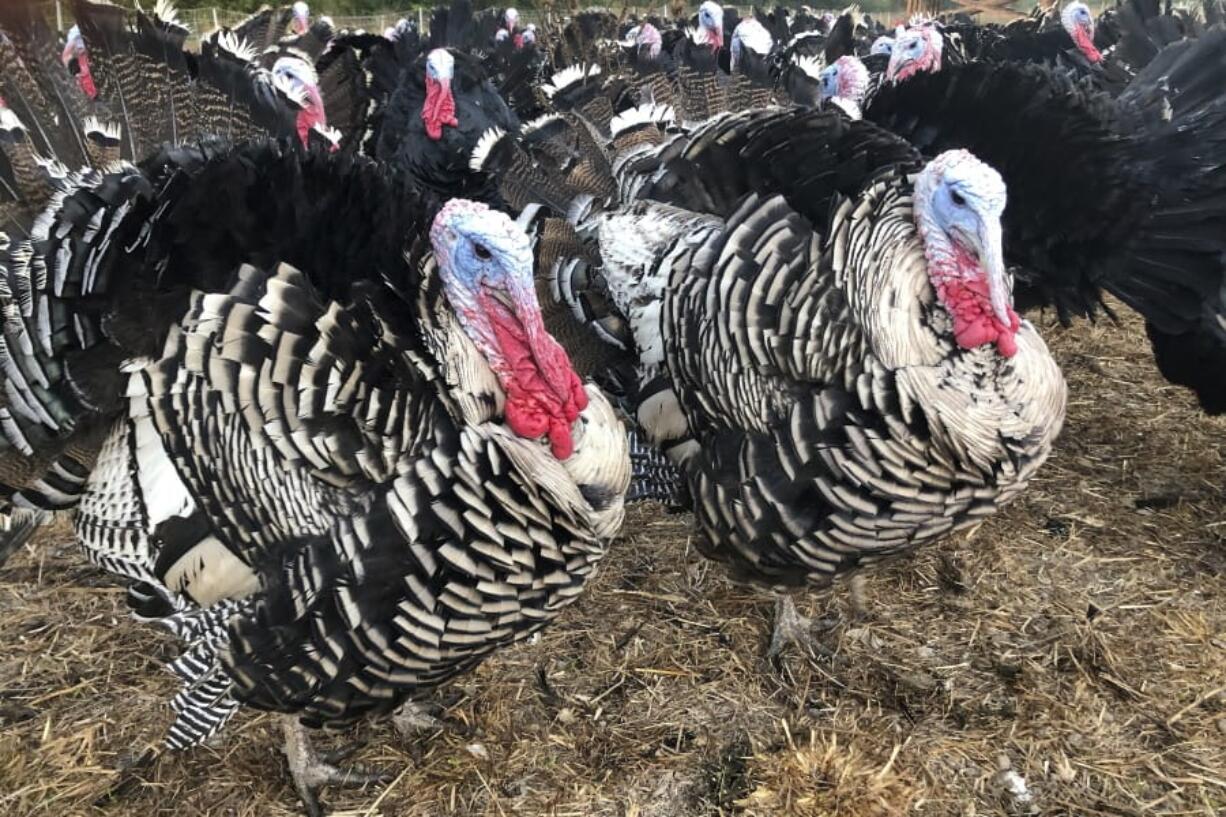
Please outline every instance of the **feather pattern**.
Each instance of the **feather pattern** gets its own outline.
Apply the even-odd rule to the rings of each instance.
[[[306,153],[275,142],[232,147],[213,139],[192,147],[168,148],[143,165],[74,174],[16,256],[24,271],[6,274],[4,380],[16,396],[0,413],[7,446],[27,449],[89,423],[106,431],[77,509],[77,532],[93,561],[134,582],[128,601],[142,618],[158,619],[185,641],[172,668],[182,681],[165,745],[184,749],[216,733],[241,704],[299,714],[309,725],[350,721],[455,677],[496,650],[537,631],[580,594],[621,524],[630,471],[625,431],[610,405],[593,386],[573,432],[574,454],[560,462],[542,442],[509,431],[500,383],[459,322],[422,237],[430,212],[414,187],[379,165],[343,154]],[[221,210],[207,205],[221,198],[237,204]]]
[[[1018,494],[1049,454],[1064,417],[1066,390],[1061,374],[1032,326],[1022,325],[1017,355],[1006,359],[989,346],[965,351],[954,344],[950,317],[935,299],[912,209],[912,173],[920,167],[912,147],[875,126],[816,111],[769,109],[716,116],[644,144],[615,145],[605,158],[617,183],[617,195],[608,204],[577,196],[565,210],[586,253],[564,251],[549,271],[551,292],[565,304],[583,304],[599,288],[627,326],[618,343],[631,352],[633,375],[621,379],[640,435],[677,469],[686,490],[677,492],[694,510],[703,551],[732,565],[740,576],[775,585],[827,582],[839,574],[975,523]],[[640,495],[670,494],[649,462],[640,457]],[[600,332],[600,323],[574,307],[571,313]],[[551,165],[538,157],[537,172],[546,173]]]

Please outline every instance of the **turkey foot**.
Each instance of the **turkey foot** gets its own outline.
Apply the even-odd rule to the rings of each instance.
[[[446,728],[445,722],[431,711],[439,711],[439,707],[415,701],[406,701],[393,713],[392,722],[395,730],[403,739],[429,732]]]
[[[815,623],[811,618],[800,615],[790,595],[780,595],[776,601],[773,631],[767,655],[768,659],[777,659],[788,644],[792,644],[807,652],[819,655],[828,654],[829,650],[812,635]]]
[[[326,762],[314,748],[305,728],[294,715],[284,715],[283,720],[283,730],[285,737],[285,752],[291,776],[296,789],[309,817],[324,817],[325,813],[317,795],[318,790],[326,785],[351,786],[355,787],[378,783],[388,782],[392,776],[382,773],[365,772],[354,769],[343,769]]]
[[[861,573],[854,573],[849,580],[849,597],[852,614],[856,619],[872,619],[874,615],[867,598],[867,585],[865,576]]]

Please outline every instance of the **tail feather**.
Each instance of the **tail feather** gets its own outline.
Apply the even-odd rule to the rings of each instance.
[[[1155,87],[1166,88],[1171,117],[1175,119],[1188,116],[1220,99],[1226,78],[1226,27],[1217,26],[1206,32],[1202,37],[1180,41],[1164,48],[1134,79],[1120,97],[1125,102],[1144,95],[1148,89]]]
[[[60,53],[58,41],[43,16],[42,7],[27,0],[11,0],[0,5],[0,94],[17,98],[10,101],[23,121],[39,135],[37,146],[40,153],[75,168],[89,161],[80,123],[91,110],[91,103],[57,59]]]
[[[258,54],[249,42],[224,29],[202,42],[198,55],[185,49],[188,30],[172,16],[162,18],[139,11],[132,14],[114,6],[75,0],[74,9],[100,88],[100,96],[108,101],[113,119],[122,132],[122,156],[136,162],[147,157],[164,144],[180,144],[212,134],[236,140],[265,136],[290,137],[296,133],[296,119],[302,103],[255,62]]]
[[[32,137],[25,125],[13,111],[0,105],[0,151],[7,163],[6,172],[12,196],[25,210],[25,217],[30,223],[51,197],[52,191],[47,174],[42,168],[42,158],[35,149]]]
[[[4,565],[8,558],[28,541],[40,527],[47,523],[53,518],[53,513],[46,511],[14,508],[4,517],[0,519],[0,566]]]
[[[1158,364],[1166,378],[1195,390],[1206,412],[1226,413],[1226,392],[1221,375],[1226,363],[1226,93],[1226,28],[1214,27],[1197,40],[1175,44],[1158,56],[1133,84],[1165,82],[1170,110],[1169,121],[1153,123],[1134,144],[1136,164],[1148,167],[1157,188],[1142,222],[1126,243],[1128,263],[1112,279],[1108,289],[1144,316]]]
[[[250,43],[261,52],[275,45],[281,34],[288,25],[291,10],[285,9],[280,12],[269,7],[262,7],[231,28],[235,34],[242,39]]]
[[[71,133],[67,139],[64,132],[57,124],[61,119],[54,105],[45,93],[36,75],[22,59],[17,49],[14,38],[5,36],[6,29],[0,27],[0,95],[5,103],[29,130],[34,142],[34,147],[40,154],[50,158],[64,157],[63,161],[70,162],[75,158],[84,159],[83,154],[74,152]]]
[[[510,207],[519,211],[533,203],[543,203],[563,213],[575,193],[558,174],[533,159],[515,137],[499,128],[493,128],[482,135],[470,158],[470,167],[475,171],[485,173],[497,181],[499,194]]]
[[[316,63],[321,95],[325,101],[329,126],[338,130],[341,135],[341,144],[346,150],[355,151],[360,147],[371,106],[371,98],[367,88],[367,78],[358,55],[352,48],[342,47],[329,52]]]

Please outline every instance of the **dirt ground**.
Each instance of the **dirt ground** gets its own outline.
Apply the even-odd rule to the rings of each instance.
[[[1157,378],[1138,322],[1044,329],[1072,387],[1069,419],[1054,458],[1018,502],[983,525],[867,575],[868,614],[854,613],[844,588],[798,596],[800,611],[814,615],[822,646],[812,656],[793,650],[776,663],[765,660],[771,597],[729,584],[721,568],[701,560],[688,544],[689,519],[649,505],[636,509],[589,594],[533,643],[503,653],[432,700],[446,709],[441,726],[404,738],[385,722],[319,738],[322,747],[360,740],[356,761],[391,773],[391,784],[324,792],[334,815],[582,815],[686,817],[693,815],[1105,815],[1226,815],[1226,422],[1201,417],[1189,395]],[[124,765],[163,735],[176,682],[161,666],[176,650],[170,637],[125,619],[121,592],[81,560],[59,527],[0,572],[0,815],[116,814],[259,817],[302,813],[284,767],[277,719],[251,711],[238,716],[216,745],[161,760],[101,810],[91,805]]]

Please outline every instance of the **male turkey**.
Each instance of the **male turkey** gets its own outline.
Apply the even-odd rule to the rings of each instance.
[[[466,160],[483,132],[491,127],[518,130],[520,120],[504,98],[520,98],[535,81],[536,55],[535,47],[496,49],[489,58],[476,51],[486,39],[492,42],[499,18],[487,14],[477,18],[467,0],[456,0],[449,6],[438,6],[431,20],[429,37],[421,36],[412,25],[395,28],[385,37],[362,34],[339,37],[318,65],[325,70],[345,55],[361,66],[363,104],[361,126],[347,129],[344,144],[409,173],[416,183],[444,195],[487,199],[491,188],[487,179],[471,173]],[[501,78],[490,70],[494,68],[506,72]],[[535,101],[524,102],[530,110]]]
[[[202,41],[198,54],[186,48],[189,29],[177,20],[171,5],[159,2],[152,14],[84,0],[74,0],[73,10],[91,57],[91,70],[112,124],[120,130],[122,157],[137,162],[167,143],[176,144],[205,135],[216,135],[236,140],[297,134],[305,142],[311,133],[327,125],[310,67],[283,62],[275,72],[257,65],[258,52],[247,42],[224,28]],[[43,123],[43,112],[35,109],[21,115],[27,123]],[[71,168],[78,165],[57,156]]]
[[[165,3],[159,3],[152,15],[79,0],[73,8],[80,23],[78,33],[91,56],[92,99],[76,86],[54,59],[55,39],[40,10],[27,3],[5,3],[0,10],[0,228],[9,238],[1,253],[32,234],[36,219],[74,169],[107,170],[122,158],[139,159],[165,142],[183,142],[218,133],[237,138],[298,133],[301,139],[328,142],[331,137],[321,129],[323,113],[310,102],[319,95],[310,85],[309,65],[305,82],[300,81],[293,66],[280,65],[271,73],[252,63],[252,51],[225,31],[207,42],[199,55],[184,51],[188,32]],[[16,516],[0,538],[0,564],[34,528],[31,524],[47,512],[74,508],[106,429],[86,422],[67,434],[35,442],[27,455],[0,454],[0,508]],[[4,412],[21,404],[10,390]]]
[[[4,457],[31,456],[86,427],[108,429],[76,515],[76,532],[93,561],[137,583],[129,597],[140,615],[159,619],[188,643],[173,668],[183,680],[166,746],[188,748],[213,735],[241,704],[286,713],[287,750],[298,791],[316,814],[313,786],[346,778],[311,755],[300,724],[342,723],[383,711],[474,666],[492,652],[539,629],[578,596],[620,523],[629,470],[625,431],[597,389],[585,388],[544,326],[536,299],[529,238],[510,218],[476,203],[453,199],[438,211],[388,169],[370,161],[261,142],[235,148],[209,140],[164,152],[146,163],[72,173],[28,240],[10,241],[3,262],[3,385],[10,399],[0,413]]]
[[[1008,184],[1012,203],[1004,219],[1008,260],[1019,278],[1018,299],[1022,306],[1053,304],[1064,321],[1076,315],[1093,316],[1107,291],[1144,316],[1158,365],[1167,380],[1193,388],[1206,412],[1226,412],[1226,329],[1226,91],[1226,29],[1216,26],[1200,37],[1166,47],[1115,99],[1078,83],[1056,66],[986,63],[942,66],[931,50],[941,35],[930,29],[908,31],[892,56],[886,84],[869,99],[863,116],[903,136],[929,157],[953,148],[966,148],[998,168]],[[1034,146],[1057,146],[1054,153]]]
[[[1202,32],[1201,25],[1182,9],[1173,12],[1168,1],[1164,10],[1158,0],[1121,0],[1097,21],[1088,5],[1080,0],[1072,0],[1060,8],[1036,9],[1030,17],[1001,26],[996,24],[980,25],[967,19],[930,25],[947,42],[947,64],[976,61],[1049,65],[1087,81],[1100,90],[1116,95],[1127,87],[1133,76],[1150,62],[1162,48],[1187,36],[1194,36]],[[1211,17],[1220,0],[1206,0],[1206,16]]]
[[[670,111],[651,109],[625,114],[614,122],[608,166],[614,169],[618,194],[607,202],[578,197],[569,208],[575,228],[547,221],[541,244],[555,257],[548,289],[599,333],[625,348],[634,371],[628,398],[642,432],[681,468],[705,552],[729,562],[742,575],[773,585],[823,584],[841,573],[976,523],[1016,496],[1047,457],[1064,418],[1067,387],[1036,329],[1013,313],[1000,241],[1006,189],[995,171],[965,151],[946,152],[924,166],[908,144],[877,127],[828,112],[777,109],[717,117],[690,132],[667,137]],[[496,173],[529,159],[505,136],[486,142],[477,162]],[[790,602],[782,600],[773,647],[789,636]],[[606,320],[594,306],[609,301],[619,320]]]

